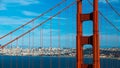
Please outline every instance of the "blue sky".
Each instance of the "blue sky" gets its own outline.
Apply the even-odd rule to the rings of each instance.
[[[0,36],[2,36],[7,33],[21,25],[29,21],[45,11],[56,4],[62,1],[60,0],[0,0]],[[75,47],[76,26],[76,5],[73,5],[72,7],[67,10],[56,17],[49,21],[41,27],[37,28],[33,33],[36,35],[34,35],[35,41],[34,40],[35,45],[33,46],[41,46],[40,44],[40,40],[39,36],[40,30],[41,28],[43,31],[44,36],[43,34],[44,40],[43,38],[44,43],[44,47],[49,47],[50,39],[50,22],[52,22],[52,46],[54,47],[58,47],[58,29],[59,31],[58,23],[60,23],[60,27],[61,47]],[[104,20],[104,18],[99,15],[99,21],[100,39],[100,46],[103,47],[116,47],[120,45],[118,42],[120,39],[120,33],[116,31],[113,27]],[[99,9],[109,20],[113,22],[113,24],[117,26],[120,30],[120,18],[106,3],[105,0],[99,0]],[[75,0],[66,0],[68,1],[62,4],[62,5],[50,12],[45,15],[34,22],[34,26],[40,23],[56,13],[61,9]],[[83,30],[84,35],[91,35],[92,29],[92,23],[88,22],[84,23],[83,26],[84,27]],[[85,0],[83,0],[83,13],[88,13],[92,12],[92,8],[90,4]],[[24,32],[32,28],[32,24],[29,24],[29,25],[18,31],[11,35],[14,38],[18,36]],[[120,0],[108,0],[119,13],[120,13]],[[10,40],[10,36],[9,36],[2,40],[1,39],[1,44],[3,44],[9,41]],[[28,40],[28,36],[29,34],[25,35],[27,36],[24,36],[25,41],[24,42],[24,46],[27,46],[29,41]],[[31,38],[30,42],[32,47],[33,40],[32,42],[32,31],[31,34]],[[21,42],[21,38],[18,45],[22,45]],[[16,45],[16,41],[12,44]],[[107,42],[106,40],[107,38]],[[92,0],[91,1],[92,3]],[[119,40],[116,40],[117,39]],[[49,44],[46,44],[47,43]]]

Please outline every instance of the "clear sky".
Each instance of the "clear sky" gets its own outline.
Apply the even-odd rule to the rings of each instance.
[[[7,33],[21,25],[29,21],[45,11],[49,9],[49,8],[62,1],[63,0],[0,0],[0,36],[2,36]],[[60,42],[61,47],[75,47],[76,26],[76,4],[66,11],[55,17],[51,20],[41,27],[37,28],[34,32],[31,32],[30,36],[31,36],[30,40],[30,44],[35,43],[34,46],[41,46],[40,43],[40,29],[44,30],[43,31],[43,41],[44,47],[49,47],[50,45],[50,22],[52,22],[52,46],[54,47],[58,47],[59,42],[58,39],[58,32],[60,27]],[[99,21],[100,39],[100,46],[103,47],[116,47],[120,46],[120,42],[119,44],[120,38],[120,33],[114,29],[111,25],[106,22],[103,17],[99,15]],[[119,16],[112,10],[108,4],[106,4],[105,0],[99,0],[99,9],[112,23],[120,29],[120,16]],[[62,4],[62,5],[50,12],[45,15],[34,22],[34,26],[40,23],[56,13],[67,5],[76,0],[66,0],[68,1]],[[83,31],[84,35],[91,35],[92,29],[92,22],[91,24],[89,20],[88,22],[84,23],[83,26]],[[88,0],[83,0],[83,13],[88,13],[92,12],[92,6],[86,1]],[[21,34],[32,28],[33,25],[31,24],[27,26],[13,34],[12,35],[13,38],[20,35]],[[120,0],[108,0],[116,10],[120,13]],[[29,34],[25,35],[27,36],[24,36],[24,46],[27,46],[29,42],[28,38]],[[8,36],[8,37],[2,40],[1,41],[0,43],[3,44],[9,41],[11,36]],[[35,41],[33,42],[32,39],[32,33],[34,33],[34,37]],[[20,38],[18,45],[20,45],[22,46],[23,44],[21,44],[21,40]],[[12,44],[16,45],[16,41]],[[91,0],[90,0],[91,2],[93,1]],[[59,27],[57,26],[60,25]],[[61,24],[58,24],[59,23]]]

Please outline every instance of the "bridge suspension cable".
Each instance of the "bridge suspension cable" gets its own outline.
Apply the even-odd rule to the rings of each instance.
[[[111,8],[119,17],[120,15],[120,13],[110,4],[108,0],[105,0],[106,2]]]
[[[8,33],[1,37],[0,38],[1,39],[2,39],[11,34],[15,32],[25,26],[29,24],[34,21],[43,16],[47,13],[51,11],[65,2],[67,0],[62,0],[62,1],[54,6],[43,13],[33,19],[28,22],[24,24],[12,31]]]
[[[112,26],[119,32],[120,32],[119,28],[114,25],[108,18],[104,16],[102,12],[98,11],[101,16]],[[87,0],[90,5],[94,5],[89,1],[91,0]]]
[[[55,17],[56,16],[60,14],[64,11],[69,8],[77,2],[75,1],[73,2],[61,10],[57,12],[57,13],[50,17],[46,20],[42,22],[36,26],[32,28],[26,32],[22,34],[14,39],[1,46],[0,48],[3,48],[9,44],[15,41],[16,40],[17,40],[27,34],[40,26],[44,24],[48,21]]]

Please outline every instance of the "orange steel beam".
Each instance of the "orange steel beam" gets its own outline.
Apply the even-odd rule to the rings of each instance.
[[[77,54],[76,56],[77,60],[77,66],[76,64],[77,68],[100,68],[100,58],[99,55],[100,57],[99,46],[99,37],[98,22],[98,0],[94,0],[93,3],[94,1],[93,5],[94,3],[93,7],[94,6],[93,12],[88,14],[82,14],[82,0],[77,0],[77,32],[76,41],[76,45],[77,49],[76,47],[77,52],[76,50]],[[93,48],[93,64],[84,64],[83,59],[83,46],[86,44],[91,44]],[[83,21],[87,21],[88,20],[92,20],[93,22],[93,35],[91,36],[82,36],[82,25]]]

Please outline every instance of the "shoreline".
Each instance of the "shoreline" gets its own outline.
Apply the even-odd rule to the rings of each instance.
[[[100,59],[111,59],[116,60],[120,60],[120,56],[119,58],[107,57],[109,58],[105,57],[100,57]],[[87,58],[93,58],[91,57],[84,57]]]

